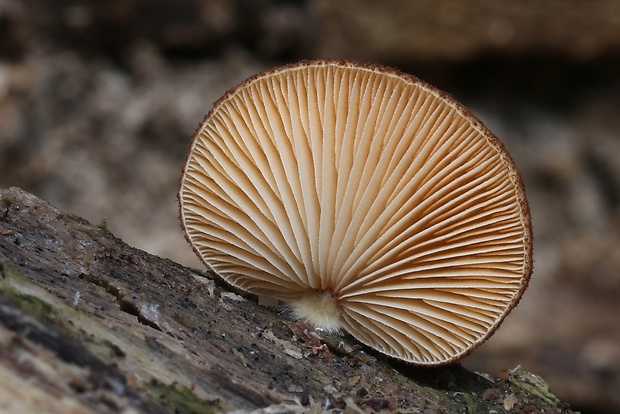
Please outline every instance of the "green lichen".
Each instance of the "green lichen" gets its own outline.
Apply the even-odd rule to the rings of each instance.
[[[21,294],[14,291],[10,291],[10,289],[5,289],[4,292],[16,301],[21,309],[29,314],[43,317],[47,319],[55,319],[55,312],[52,306],[37,297]]]
[[[5,263],[0,263],[0,295],[10,298],[23,313],[41,322],[47,321],[62,329],[69,335],[74,336],[74,332],[66,322],[67,318],[63,316],[62,308],[56,306],[48,301],[41,298],[40,296],[45,297],[45,291],[31,285],[31,280],[9,264]]]
[[[463,396],[468,414],[484,414],[489,413],[489,403],[481,400],[479,396],[475,396],[470,393],[464,393]]]
[[[22,281],[27,281],[28,277],[17,270],[15,267],[8,263],[4,262],[0,262],[0,281],[11,278],[12,279],[16,279]]]
[[[538,376],[523,370],[518,367],[516,369],[512,370],[506,379],[506,383],[511,385],[510,386],[514,389],[519,391],[525,395],[533,396],[536,397],[547,404],[554,407],[560,403],[560,400],[552,394],[548,384]]]
[[[149,392],[157,401],[159,405],[170,413],[199,414],[219,413],[227,411],[220,406],[219,400],[210,401],[201,399],[188,387],[178,384],[167,385],[153,378],[149,383],[146,384]]]
[[[11,285],[0,279],[0,293],[1,293],[15,301],[21,310],[28,314],[43,318],[48,320],[51,319],[55,319],[56,313],[53,307],[48,303],[34,296],[21,293],[11,287]],[[6,280],[8,273],[6,270],[6,266],[3,266],[3,279]],[[13,277],[16,273],[12,273],[9,277]]]

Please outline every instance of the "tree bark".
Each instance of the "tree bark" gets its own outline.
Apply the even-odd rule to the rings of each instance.
[[[131,247],[105,229],[68,214],[19,189],[0,189],[0,411],[10,413],[168,413],[243,412],[418,412],[571,412],[567,405],[558,401],[539,377],[516,368],[497,380],[468,371],[457,364],[436,368],[419,368],[381,356],[345,335],[328,335],[291,320],[286,311],[258,306],[253,299],[240,296],[210,274],[190,269]]]

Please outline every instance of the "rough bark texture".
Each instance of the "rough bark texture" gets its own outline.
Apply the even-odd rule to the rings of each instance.
[[[421,412],[572,412],[551,394],[540,378],[520,370],[509,371],[498,381],[468,371],[458,365],[429,369],[416,368],[379,356],[345,336],[326,336],[287,318],[286,314],[263,307],[232,292],[208,275],[130,247],[105,229],[62,211],[17,188],[0,190],[0,411],[10,413],[38,412],[65,413],[196,413],[263,410],[267,412],[377,412],[384,411]]]

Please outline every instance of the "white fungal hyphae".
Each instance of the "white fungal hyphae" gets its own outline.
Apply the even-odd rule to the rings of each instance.
[[[318,291],[302,295],[290,301],[294,315],[298,318],[328,331],[336,331],[342,328],[341,321],[341,313],[338,308],[338,299],[329,292]]]
[[[419,364],[435,365],[456,360],[487,339],[522,296],[531,273],[531,224],[522,182],[514,164],[498,139],[459,103],[416,78],[387,68],[344,62],[316,61],[283,67],[252,77],[226,94],[214,106],[196,132],[183,173],[179,195],[182,225],[193,248],[203,261],[231,284],[249,292],[268,295],[289,302],[296,316],[327,330],[345,329],[362,342],[393,357]]]

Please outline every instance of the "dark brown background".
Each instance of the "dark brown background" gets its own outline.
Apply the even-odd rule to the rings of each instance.
[[[544,377],[558,397],[587,412],[620,412],[620,67],[620,2],[613,0],[588,1],[560,0],[511,2],[403,0],[280,1],[272,0],[48,0],[0,0],[0,186],[19,186],[96,224],[105,219],[110,230],[136,247],[189,265],[200,266],[179,230],[175,194],[183,159],[193,130],[220,94],[253,73],[277,65],[307,58],[351,58],[395,66],[438,86],[464,103],[503,140],[523,174],[534,220],[535,268],[532,282],[522,302],[495,336],[463,362],[469,368],[497,376],[500,369],[520,365]]]

